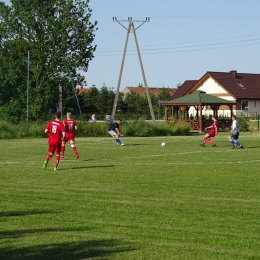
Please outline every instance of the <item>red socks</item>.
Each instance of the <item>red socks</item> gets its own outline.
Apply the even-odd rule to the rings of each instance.
[[[57,168],[58,167],[60,159],[60,154],[59,156],[57,153],[55,162],[54,167]]]
[[[46,161],[49,162],[49,160],[54,156],[52,154],[48,154],[47,158],[46,156]]]
[[[212,144],[210,145],[215,145],[215,144],[211,138],[208,138],[208,141]]]

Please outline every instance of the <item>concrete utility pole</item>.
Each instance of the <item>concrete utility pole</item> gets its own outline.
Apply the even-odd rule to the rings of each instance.
[[[139,59],[141,69],[145,88],[151,115],[152,117],[153,123],[155,123],[155,118],[153,109],[147,84],[143,66],[139,47],[136,34],[136,30],[142,25],[146,22],[150,22],[150,18],[148,17],[144,20],[135,20],[135,22],[139,22],[143,23],[136,28],[135,29],[132,17],[128,17],[128,20],[119,20],[118,21],[116,17],[113,17],[113,21],[117,22],[123,27],[127,30],[127,34],[125,44],[123,56],[122,60],[121,65],[118,82],[114,103],[112,114],[114,120],[117,106],[119,92],[121,81],[123,70],[126,52],[129,36],[130,32],[133,32],[134,34],[135,41]],[[129,24],[128,28],[127,28],[120,22],[129,22]]]

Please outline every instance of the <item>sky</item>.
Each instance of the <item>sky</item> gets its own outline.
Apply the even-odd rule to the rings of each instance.
[[[198,80],[208,71],[228,72],[232,70],[236,70],[241,73],[260,73],[260,32],[259,28],[260,20],[260,0],[254,0],[148,0],[90,0],[89,5],[92,10],[91,21],[98,21],[98,29],[96,33],[95,42],[97,49],[86,73],[82,72],[86,79],[88,88],[94,85],[99,88],[106,86],[113,89],[117,89],[120,70],[126,38],[127,30],[117,22],[113,21],[113,17],[117,17],[117,21],[127,20],[121,24],[128,28],[128,17],[132,17],[136,29],[147,16],[151,19],[136,30],[137,37],[148,87],[166,87],[175,88],[177,84],[182,83],[186,80]],[[130,33],[120,88],[121,91],[127,86],[137,86],[144,83],[142,75],[133,33]],[[0,0],[6,3],[11,4],[9,0]]]

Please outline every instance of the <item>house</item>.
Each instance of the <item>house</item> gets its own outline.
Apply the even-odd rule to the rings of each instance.
[[[91,88],[85,88],[81,86],[82,87],[75,88],[75,93],[78,95],[83,93],[87,93],[91,91]]]
[[[231,70],[230,72],[207,72],[198,80],[189,80],[185,81],[179,89],[171,96],[171,100],[187,95],[191,94],[195,91],[203,91],[210,95],[225,99],[229,101],[235,102],[232,110],[234,114],[239,115],[243,114],[247,116],[254,116],[260,113],[260,74],[239,73],[235,70]],[[230,117],[230,109],[224,105],[219,108],[218,113],[219,116],[225,116]],[[203,113],[205,115],[210,114],[211,108],[206,106],[205,105]],[[191,108],[189,112],[191,114],[195,114],[194,108]]]
[[[125,87],[123,91],[122,89],[122,93],[123,93],[125,97],[128,93],[132,92],[137,94],[141,96],[142,97],[146,97],[146,91],[145,87]],[[161,93],[163,89],[168,91],[171,97],[177,90],[177,88],[164,88],[148,87],[149,93],[151,95],[155,95],[153,96],[158,97]]]

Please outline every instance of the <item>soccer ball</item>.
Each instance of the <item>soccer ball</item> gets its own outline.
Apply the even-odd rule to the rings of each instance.
[[[162,147],[165,147],[166,145],[165,141],[164,143],[163,141],[161,144]]]

